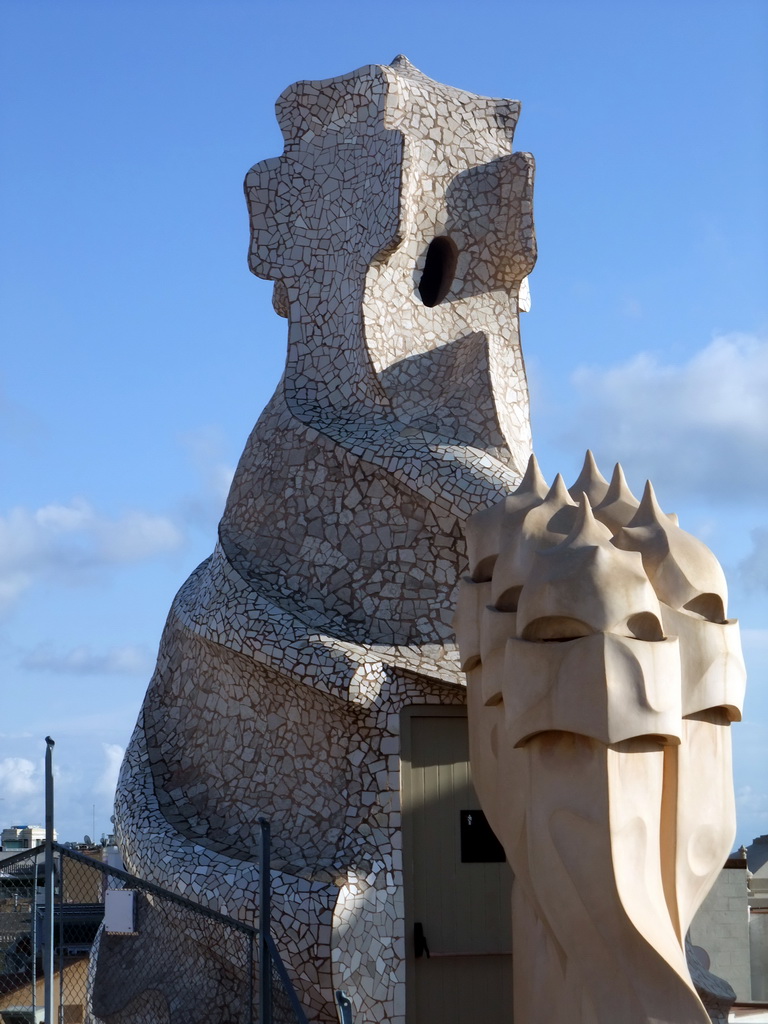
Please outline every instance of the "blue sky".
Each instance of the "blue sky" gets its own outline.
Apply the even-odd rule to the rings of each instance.
[[[279,379],[285,352],[285,323],[271,311],[270,286],[249,274],[242,178],[251,164],[282,151],[273,102],[293,80],[333,76],[404,53],[426,73],[453,86],[523,101],[515,148],[533,152],[537,161],[535,208],[540,257],[531,279],[533,310],[523,318],[523,342],[531,386],[535,447],[546,474],[576,478],[586,446],[593,447],[606,475],[620,458],[636,494],[650,475],[663,505],[714,548],[730,576],[731,614],[741,619],[751,680],[744,723],[734,729],[740,843],[768,830],[768,267],[767,5],[762,0],[605,2],[293,2],[280,3],[5,0],[0,17],[1,159],[0,327],[4,341],[0,378],[0,618],[0,824],[41,821],[44,735],[56,737],[58,831],[65,840],[108,829],[116,767],[137,716],[170,600],[187,575],[211,551],[229,480],[248,433]]]

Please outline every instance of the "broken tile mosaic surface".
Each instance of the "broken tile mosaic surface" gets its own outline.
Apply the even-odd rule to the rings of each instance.
[[[400,710],[412,704],[464,704],[464,682],[450,622],[465,557],[463,522],[472,511],[491,505],[518,485],[531,449],[527,388],[518,327],[519,310],[529,305],[525,279],[535,260],[532,202],[533,159],[511,150],[519,103],[480,97],[432,81],[402,58],[326,81],[293,84],[278,100],[277,114],[285,139],[284,155],[258,163],[246,176],[253,273],[275,281],[274,309],[288,320],[288,354],[282,382],[249,437],[231,488],[214,553],[185,583],[171,608],[152,681],[122,769],[115,813],[120,845],[129,870],[243,920],[257,920],[257,817],[270,818],[273,838],[274,924],[277,942],[311,1019],[334,1022],[333,990],[350,992],[356,1024],[404,1024],[405,946],[399,786]]]

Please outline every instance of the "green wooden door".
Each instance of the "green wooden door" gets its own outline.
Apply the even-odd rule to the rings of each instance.
[[[404,711],[403,732],[402,787],[406,918],[407,978],[407,1024],[510,1024],[512,1017],[511,938],[511,872],[507,863],[487,859],[497,854],[503,856],[492,835],[482,835],[483,816],[470,777],[466,713],[465,708],[414,708]],[[415,956],[414,931],[420,925],[431,956]]]

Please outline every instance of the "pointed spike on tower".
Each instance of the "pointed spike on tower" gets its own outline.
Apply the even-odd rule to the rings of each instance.
[[[582,491],[579,497],[578,508],[572,527],[562,544],[576,546],[576,541],[580,542],[577,546],[599,545],[610,541],[612,536],[610,530],[596,519],[589,496],[586,492]]]
[[[638,508],[634,516],[626,526],[631,527],[646,526],[656,523],[663,525],[663,521],[667,518],[658,503],[653,486],[650,480],[647,480],[644,489]]]
[[[626,477],[620,462],[616,462],[607,492],[600,505],[607,505],[619,499],[630,500],[636,505],[640,505],[629,486]]]
[[[571,498],[562,475],[558,473],[544,499],[545,503],[552,504],[563,505],[576,507],[577,503]]]
[[[571,531],[565,541],[569,542],[587,528],[589,528],[590,522],[594,522],[594,517],[589,497],[585,491],[582,491],[578,498],[578,511]]]
[[[583,465],[579,475],[574,483],[569,489],[571,496],[577,501],[580,494],[585,493],[589,496],[591,505],[597,505],[605,496],[609,487],[609,482],[601,473],[595,459],[592,451],[587,449]]]
[[[679,528],[679,520],[677,514],[664,512],[660,505],[651,481],[647,480],[637,512],[631,521],[627,525],[631,527],[646,526],[656,522],[663,526],[669,523]]]
[[[592,504],[589,495],[586,491],[582,490],[579,495],[577,501],[582,517],[592,515]]]
[[[531,453],[523,478],[514,493],[516,495],[523,495],[528,493],[535,494],[543,500],[547,495],[550,489],[540,469],[538,462],[534,453]]]
[[[531,453],[524,476],[516,489],[503,500],[488,508],[473,514],[467,522],[465,529],[470,575],[474,582],[490,580],[501,543],[501,535],[518,514],[543,502],[550,488],[542,474],[535,456]]]
[[[639,507],[639,502],[629,487],[621,464],[617,462],[615,466],[607,492],[600,503],[594,507],[596,512],[609,507],[620,501],[631,505],[635,508]]]
[[[596,517],[611,529],[615,531],[628,524],[634,517],[639,506],[639,502],[629,487],[621,464],[617,462],[607,491],[603,499],[594,509]]]

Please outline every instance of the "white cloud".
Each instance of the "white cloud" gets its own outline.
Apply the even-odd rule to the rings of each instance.
[[[6,757],[0,761],[0,791],[4,793],[4,798],[13,803],[40,794],[43,787],[43,779],[41,770],[35,763],[24,757]]]
[[[176,549],[183,543],[183,533],[169,517],[134,510],[114,519],[101,515],[86,501],[78,498],[67,504],[52,504],[36,509],[16,507],[0,518],[0,610],[8,607],[25,591],[40,581],[68,585],[82,583],[101,567],[140,562]]]
[[[40,645],[23,657],[20,662],[20,667],[27,670],[61,674],[94,675],[139,674],[147,672],[150,666],[149,654],[142,648],[129,645],[115,647],[103,653],[95,653],[88,645],[82,645],[65,652],[58,652],[49,645]]]
[[[176,549],[183,543],[183,536],[176,524],[168,518],[139,511],[131,511],[118,520],[100,520],[93,523],[93,533],[98,560],[110,563],[136,562],[153,557],[157,554]]]
[[[559,435],[559,447],[592,447],[607,461],[620,460],[625,467],[643,477],[650,476],[671,494],[693,493],[709,501],[732,500],[758,503],[768,495],[768,460],[765,456],[768,425],[768,338],[736,333],[718,336],[685,362],[675,364],[643,352],[626,363],[606,369],[580,368],[571,377],[572,400],[542,427]]]
[[[117,744],[109,743],[102,743],[105,760],[104,770],[97,784],[94,788],[95,792],[106,796],[109,800],[113,800],[117,784],[118,777],[125,751],[123,747]]]

